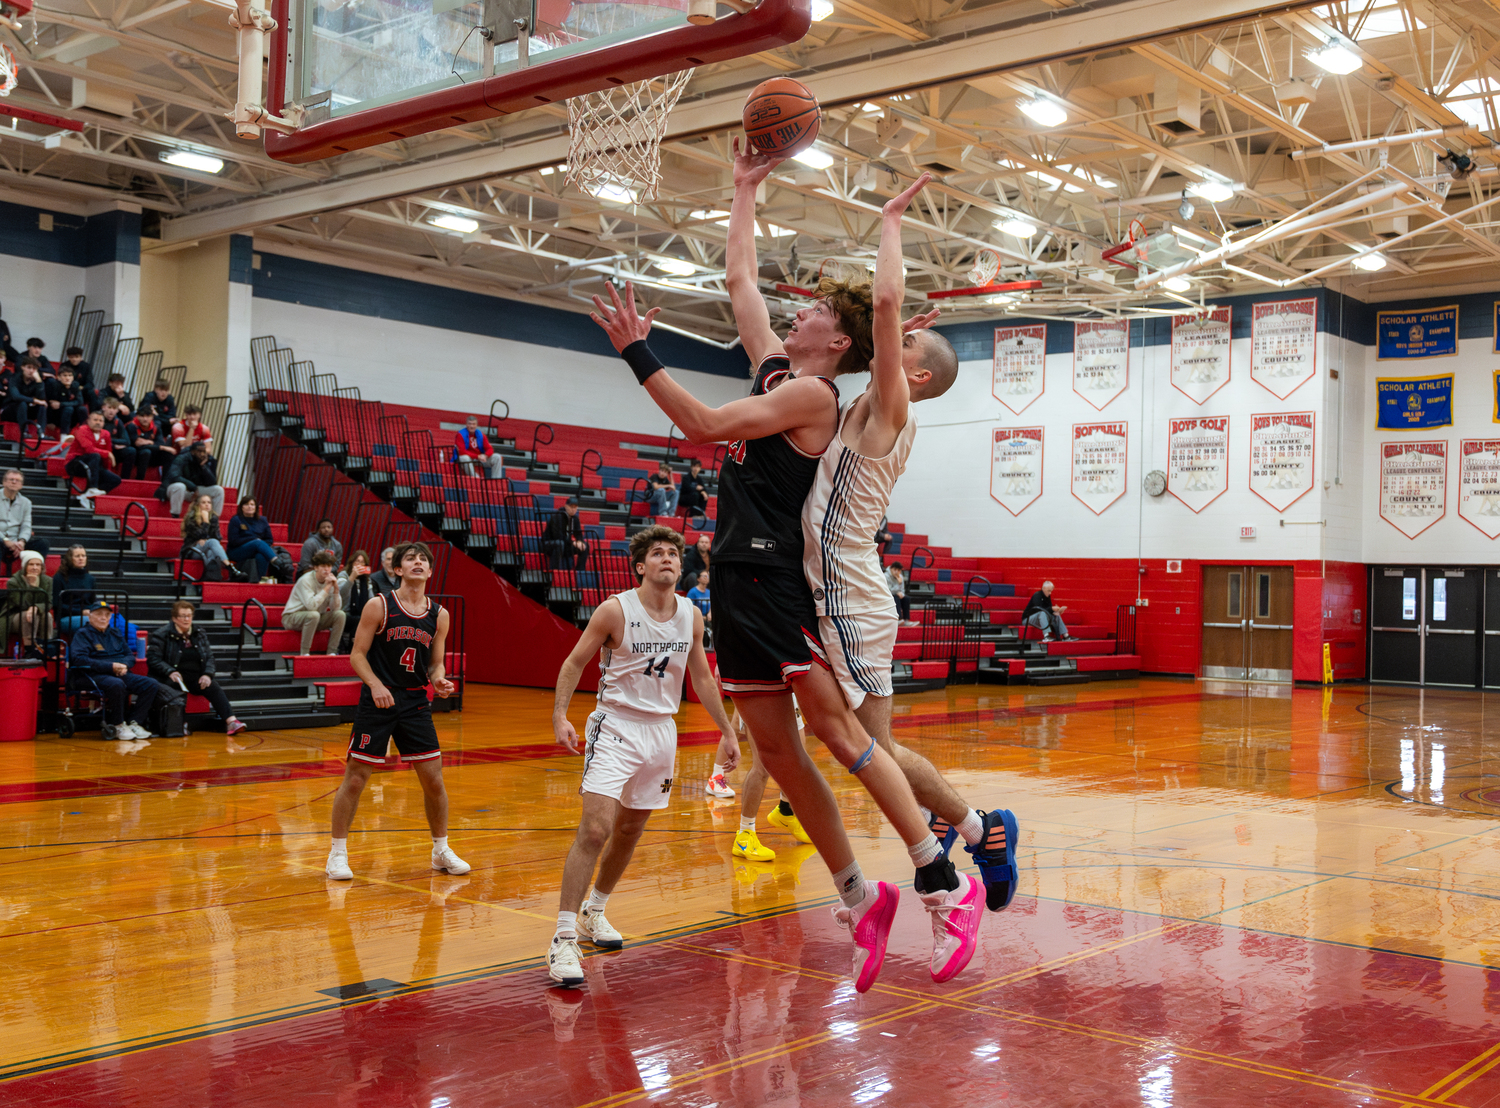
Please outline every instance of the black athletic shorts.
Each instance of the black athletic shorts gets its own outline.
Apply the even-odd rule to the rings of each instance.
[[[383,709],[376,706],[370,688],[365,685],[361,693],[350,741],[348,757],[368,763],[384,764],[388,741],[393,739],[402,761],[409,762],[439,758],[441,754],[426,689],[389,689],[395,701],[391,708]]]
[[[810,670],[814,664],[830,667],[818,635],[818,621],[812,595],[802,570],[743,563],[722,563],[716,560],[713,569],[712,594],[712,620],[717,664],[723,689],[732,697],[790,691],[792,677]]]

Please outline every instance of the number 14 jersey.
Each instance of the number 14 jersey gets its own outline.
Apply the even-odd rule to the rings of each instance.
[[[676,614],[666,622],[655,621],[646,611],[635,589],[614,595],[624,611],[624,633],[620,647],[602,649],[600,656],[601,680],[598,693],[599,711],[639,722],[658,722],[675,714],[680,705],[688,655],[692,646],[694,605],[684,596],[676,595]]]

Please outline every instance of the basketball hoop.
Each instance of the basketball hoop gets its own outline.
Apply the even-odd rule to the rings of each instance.
[[[987,249],[981,249],[976,256],[973,265],[967,274],[967,279],[972,286],[985,286],[991,283],[999,270],[1001,259],[997,252]]]
[[[0,43],[0,97],[7,97],[17,84],[18,74],[17,62],[14,53],[6,46]]]
[[[669,115],[694,71],[689,68],[654,80],[626,84],[568,99],[570,141],[566,182],[597,196],[606,186],[625,187],[634,190],[637,199],[656,199],[660,176],[660,148]]]

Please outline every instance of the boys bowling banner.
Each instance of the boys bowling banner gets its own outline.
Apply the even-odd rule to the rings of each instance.
[[[1072,433],[1072,463],[1071,490],[1073,495],[1098,515],[1122,497],[1126,491],[1128,431],[1126,422],[1073,424]]]
[[[1454,378],[1452,374],[1423,378],[1377,378],[1377,430],[1419,430],[1449,426],[1453,423],[1451,402]]]
[[[1284,399],[1315,375],[1317,301],[1313,298],[1287,301],[1258,303],[1252,306],[1251,349],[1251,377],[1279,399]]]
[[[1443,517],[1446,511],[1447,442],[1443,441],[1381,444],[1380,516],[1409,538],[1415,538]]]
[[[1192,315],[1177,315],[1172,318],[1171,383],[1200,406],[1229,381],[1231,370],[1231,309],[1226,307]]]
[[[1249,486],[1251,491],[1278,511],[1283,511],[1313,488],[1314,475],[1315,417],[1313,412],[1253,414],[1251,420]]]
[[[1459,515],[1491,539],[1500,538],[1500,440],[1460,440],[1460,492],[1458,504]]]
[[[1197,514],[1227,489],[1228,417],[1198,417],[1169,420],[1168,491]]]
[[[1012,412],[1019,414],[1044,392],[1046,328],[1045,324],[995,329],[992,394]]]
[[[1377,311],[1377,360],[1412,359],[1457,355],[1458,305],[1415,311]]]
[[[990,495],[1013,515],[1018,515],[1041,495],[1043,484],[1043,446],[1044,432],[1042,427],[1025,428],[996,428],[992,437],[992,462]]]
[[[1073,382],[1074,391],[1100,411],[1122,393],[1128,384],[1129,320],[1075,322]]]

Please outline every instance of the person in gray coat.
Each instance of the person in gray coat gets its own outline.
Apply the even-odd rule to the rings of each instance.
[[[299,576],[311,570],[313,556],[325,551],[332,553],[335,566],[344,564],[342,545],[334,536],[334,522],[325,518],[319,522],[315,531],[302,544],[298,567]]]

